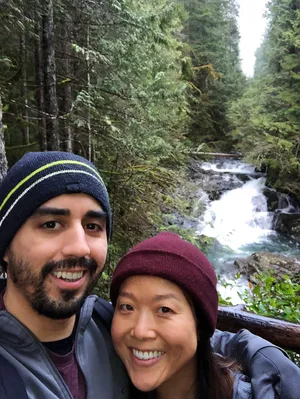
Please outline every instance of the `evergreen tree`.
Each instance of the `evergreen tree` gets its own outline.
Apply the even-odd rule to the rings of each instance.
[[[186,39],[191,48],[193,63],[194,77],[192,81],[193,92],[192,101],[192,113],[193,125],[189,136],[197,143],[205,141],[213,148],[230,148],[231,144],[226,136],[229,131],[227,115],[228,104],[241,95],[245,84],[245,79],[241,71],[238,46],[239,42],[239,34],[237,26],[238,8],[234,0],[187,0],[183,2],[189,14],[185,30]]]
[[[254,79],[250,84],[242,99],[233,104],[230,113],[231,122],[234,128],[233,135],[237,142],[237,147],[248,154],[250,159],[267,166],[269,183],[283,190],[293,193],[300,198],[299,158],[300,140],[300,98],[299,94],[300,86],[300,21],[299,2],[291,0],[273,0],[268,3],[268,28],[263,42],[257,54]]]

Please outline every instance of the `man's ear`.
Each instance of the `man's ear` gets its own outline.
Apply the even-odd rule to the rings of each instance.
[[[5,251],[3,258],[3,259],[7,264],[8,262],[8,258],[9,250],[9,246]]]

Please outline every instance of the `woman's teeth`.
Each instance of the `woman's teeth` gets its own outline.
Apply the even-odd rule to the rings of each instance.
[[[157,358],[163,355],[166,352],[160,351],[140,351],[136,349],[133,348],[132,351],[133,355],[139,359],[142,360],[149,360]]]
[[[77,272],[71,273],[73,272],[60,272],[62,271],[55,272],[55,271],[52,273],[55,277],[66,280],[70,280],[72,281],[80,279],[83,275],[83,271]]]

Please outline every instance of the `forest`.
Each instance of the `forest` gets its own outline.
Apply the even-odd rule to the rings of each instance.
[[[0,176],[4,176],[8,167],[28,151],[62,150],[75,152],[93,161],[97,166],[107,185],[111,201],[114,223],[108,265],[101,289],[105,291],[113,265],[128,248],[157,231],[170,228],[166,216],[177,212],[183,214],[190,212],[190,205],[178,188],[186,182],[191,155],[201,157],[200,152],[219,152],[240,153],[247,160],[266,172],[269,186],[294,195],[300,201],[300,5],[299,0],[269,0],[267,7],[267,29],[262,43],[256,54],[255,72],[253,78],[247,78],[242,71],[239,51],[238,4],[236,0],[105,0],[101,1],[85,0],[7,0],[0,3]]]

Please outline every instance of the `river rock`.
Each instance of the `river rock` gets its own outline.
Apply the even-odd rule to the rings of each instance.
[[[267,204],[268,210],[269,212],[273,212],[279,209],[279,201],[280,201],[278,193],[273,189],[266,187],[263,192],[265,196],[267,199]],[[286,205],[287,207],[287,202]]]
[[[281,210],[288,210],[289,213],[298,213],[299,211],[299,204],[296,198],[285,193],[278,192],[270,187],[266,187],[263,192],[267,199],[268,211],[271,212],[278,212]]]
[[[192,181],[199,187],[205,187],[205,191],[211,201],[219,200],[221,196],[224,192],[238,188],[243,186],[244,182],[250,179],[248,175],[240,175],[239,178],[234,174],[230,173],[220,173],[216,171],[211,170],[207,170],[201,169],[201,163],[195,161],[190,164],[189,170],[189,174]],[[244,178],[242,180],[241,176]]]
[[[279,232],[284,234],[290,236],[298,242],[300,243],[300,214],[280,213],[279,213],[274,221],[274,229]]]
[[[234,264],[239,267],[240,273],[246,275],[249,281],[256,283],[255,272],[259,274],[269,272],[267,271],[275,270],[276,275],[281,278],[285,275],[289,276],[295,281],[299,282],[300,270],[300,259],[285,256],[277,254],[273,254],[266,251],[253,253],[249,258],[243,259],[237,259]]]

